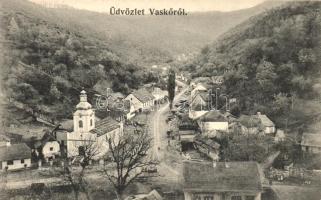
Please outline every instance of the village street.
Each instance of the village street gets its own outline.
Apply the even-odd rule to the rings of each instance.
[[[167,103],[156,109],[157,109],[155,113],[152,116],[151,131],[152,129],[153,135],[153,148],[152,150],[153,158],[160,162],[159,166],[159,170],[161,175],[163,174],[167,176],[172,178],[175,177],[179,178],[180,172],[179,174],[180,169],[176,169],[172,164],[173,163],[169,163],[166,157],[166,153],[168,146],[168,140],[166,137],[166,131],[168,130],[169,126],[165,121],[166,121],[167,114],[169,113],[169,103]],[[173,104],[179,100],[183,94],[187,91],[188,87],[184,84],[185,87],[176,95]],[[164,169],[164,173],[162,173],[163,171]]]

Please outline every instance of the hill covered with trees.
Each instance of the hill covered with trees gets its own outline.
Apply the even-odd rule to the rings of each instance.
[[[224,75],[224,92],[230,96],[238,99],[239,107],[243,113],[254,113],[258,111],[264,112],[270,116],[282,127],[288,126],[295,127],[304,124],[308,124],[320,118],[320,96],[321,84],[320,79],[321,75],[320,60],[320,37],[321,19],[320,12],[321,2],[292,2],[258,15],[237,26],[222,36],[213,43],[203,48],[197,59],[185,66],[186,69],[194,73],[195,77],[203,76]]]
[[[116,92],[128,93],[130,89],[137,89],[140,85],[154,80],[152,74],[145,69],[133,64],[122,61],[122,59],[100,40],[92,35],[64,27],[33,15],[19,9],[19,1],[10,1],[2,2],[1,13],[1,29],[3,52],[3,61],[1,74],[3,91],[11,102],[21,108],[27,108],[57,117],[65,117],[71,114],[75,104],[78,100],[80,90],[84,88],[93,94],[95,85],[101,81],[107,82],[107,86],[111,87]]]

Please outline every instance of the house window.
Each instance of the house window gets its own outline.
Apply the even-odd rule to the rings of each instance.
[[[93,126],[93,121],[94,120],[90,119],[90,126]]]
[[[214,197],[212,196],[204,196],[204,200],[214,200]]]
[[[81,120],[79,120],[79,128],[83,128],[83,121]]]
[[[240,196],[232,196],[231,200],[242,200],[242,197]]]
[[[192,200],[201,200],[201,196],[199,195],[195,195],[194,193]]]
[[[245,200],[255,200],[255,196],[246,196]]]
[[[24,159],[21,159],[21,164],[25,163],[24,162]]]
[[[53,151],[53,147],[50,147],[50,151]]]
[[[9,160],[8,162],[7,160],[7,165],[13,165],[13,160]]]

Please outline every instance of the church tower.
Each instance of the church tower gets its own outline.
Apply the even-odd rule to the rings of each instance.
[[[74,114],[73,113],[74,132],[79,133],[87,133],[91,130],[95,128],[95,114],[93,109],[92,108],[91,104],[87,102],[87,95],[85,91],[83,89],[80,94],[80,101],[76,107],[76,110]]]

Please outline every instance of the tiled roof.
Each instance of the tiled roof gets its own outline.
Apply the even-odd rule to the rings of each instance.
[[[133,91],[133,93],[132,93],[137,99],[143,103],[145,103],[154,99],[154,96],[145,89],[144,88],[137,90]]]
[[[29,158],[31,158],[31,151],[29,147],[24,143],[21,143],[17,144],[12,144],[11,146],[1,147],[0,148],[0,161],[17,160]]]
[[[215,167],[212,162],[204,162],[188,161],[184,161],[183,166],[184,186],[184,190],[200,192],[214,192],[237,191],[253,191],[258,192],[262,190],[260,175],[257,162],[227,162],[228,167],[225,166],[225,162],[217,162]]]
[[[204,122],[226,122],[228,121],[225,116],[220,113],[220,112],[213,110],[214,111],[210,111],[205,114],[204,115],[200,117],[200,120]]]
[[[89,131],[98,135],[96,136],[100,136],[110,132],[120,127],[120,125],[117,121],[110,117],[107,117],[97,122],[95,126],[95,129],[91,129],[93,130]]]
[[[301,144],[301,145],[306,146],[321,147],[321,134],[314,134],[308,133],[304,133],[302,137]]]
[[[261,125],[261,121],[260,120],[257,116],[258,115],[241,115],[239,119],[239,122],[244,126],[248,128],[253,127],[257,127]]]
[[[274,124],[267,116],[262,114],[259,114],[257,115],[259,119],[260,119],[263,126],[268,126],[266,127],[274,126]]]

